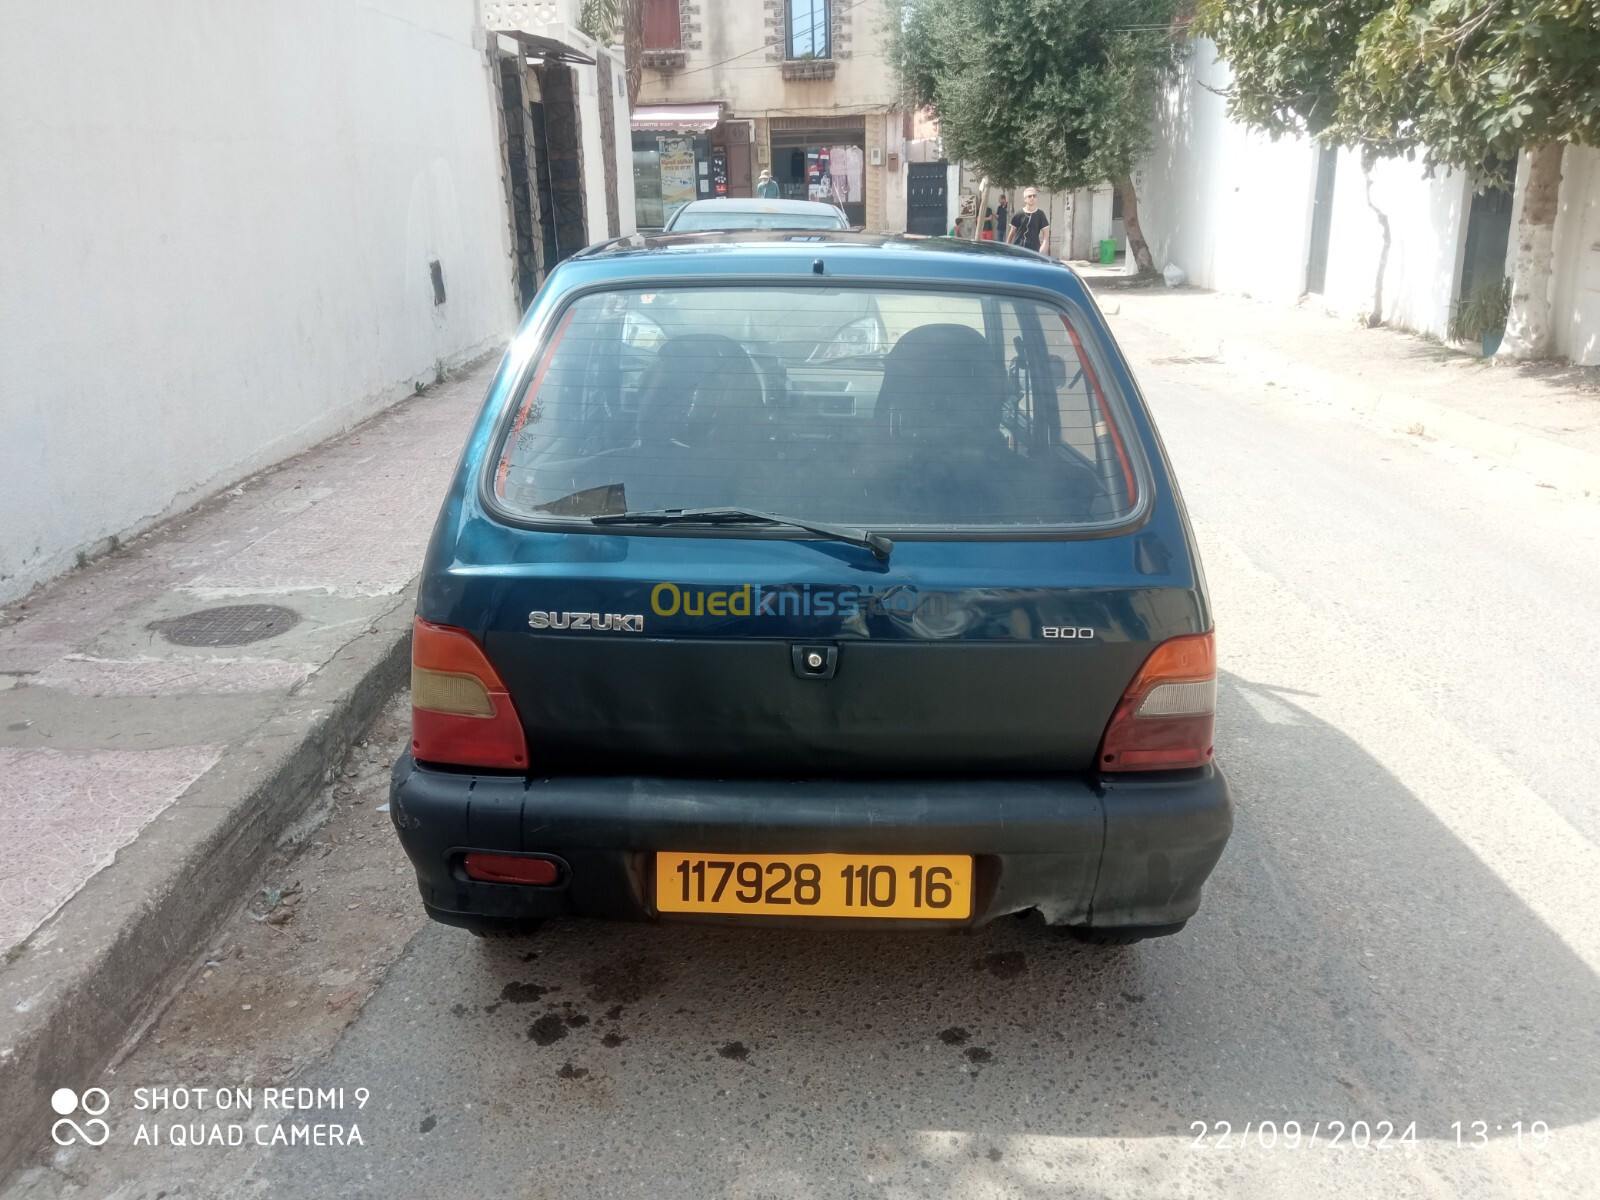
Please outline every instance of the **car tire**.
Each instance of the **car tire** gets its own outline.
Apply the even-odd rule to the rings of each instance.
[[[1178,922],[1173,924],[1146,926],[1099,927],[1070,925],[1056,927],[1061,934],[1075,941],[1088,944],[1106,946],[1121,946],[1176,934],[1185,927],[1186,922]]]

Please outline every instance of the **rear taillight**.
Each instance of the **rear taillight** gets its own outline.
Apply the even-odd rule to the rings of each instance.
[[[1216,677],[1213,633],[1172,637],[1155,648],[1126,690],[1106,728],[1099,753],[1098,768],[1104,772],[1173,769],[1203,765],[1212,759]]]
[[[506,688],[475,639],[463,630],[419,620],[414,621],[412,656],[413,754],[420,761],[467,767],[522,769],[528,766],[528,752],[522,724]]]

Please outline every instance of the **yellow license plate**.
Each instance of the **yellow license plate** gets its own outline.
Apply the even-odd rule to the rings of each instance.
[[[964,855],[878,855],[844,854],[724,855],[691,852],[658,852],[656,858],[656,903],[659,912],[755,915],[962,920],[971,916],[972,857]]]

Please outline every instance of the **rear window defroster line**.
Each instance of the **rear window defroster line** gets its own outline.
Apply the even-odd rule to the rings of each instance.
[[[1063,313],[1060,318],[1073,344],[1081,366],[1085,372],[1098,410],[1112,438],[1123,474],[1127,491],[1127,506],[1131,510],[1137,506],[1138,500],[1137,484],[1116,423],[1109,409],[1095,371],[1073,326],[1067,315]]]
[[[511,462],[511,448],[527,422],[543,381],[576,311],[575,306],[569,306],[543,354],[541,363],[525,391],[524,397],[511,427],[502,444],[501,459],[496,473],[495,492],[499,499],[505,500],[505,485]]]

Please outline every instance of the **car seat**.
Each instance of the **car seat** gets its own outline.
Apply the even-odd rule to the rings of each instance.
[[[884,374],[873,418],[892,440],[933,447],[988,450],[1005,447],[1000,421],[1007,379],[984,335],[966,325],[929,324],[907,331],[886,356]]]
[[[884,376],[873,418],[887,439],[893,464],[885,471],[883,499],[908,522],[935,524],[1007,524],[1020,518],[1015,482],[1019,463],[1000,427],[1008,380],[986,336],[967,326],[941,323],[920,326],[905,333],[886,357]]]
[[[697,449],[715,441],[749,434],[750,427],[764,415],[760,377],[752,360],[736,340],[716,333],[673,336],[662,344],[640,381],[637,427],[640,442],[647,446],[674,445]]]
[[[766,416],[761,378],[753,362],[737,340],[718,334],[686,334],[667,339],[641,378],[637,422],[638,444],[620,457],[627,462],[629,503],[638,507],[716,506],[745,503],[746,483],[759,468]]]

